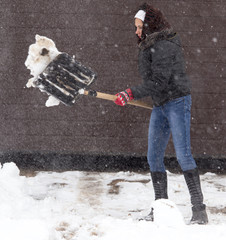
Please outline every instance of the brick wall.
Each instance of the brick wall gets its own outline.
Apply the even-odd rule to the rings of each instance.
[[[45,1],[25,0],[0,0],[1,7],[0,26],[0,79],[1,83],[0,94],[0,132],[1,136],[0,147],[1,153],[16,152],[47,152],[83,154],[96,154],[134,156],[145,156],[147,147],[147,133],[150,114],[149,110],[131,106],[121,108],[108,101],[83,96],[73,107],[60,106],[49,108],[45,107],[46,96],[36,89],[29,89],[25,88],[26,83],[30,76],[24,65],[29,45],[35,42],[35,34],[44,35],[54,40],[58,49],[76,57],[75,58],[98,73],[98,79],[91,87],[98,91],[114,94],[141,81],[137,71],[137,51],[133,20],[136,8],[141,2],[137,0],[64,0]],[[192,81],[193,88],[192,92],[193,98],[191,135],[193,153],[195,157],[202,157],[225,158],[226,154],[226,78],[225,74],[226,24],[226,2],[222,0],[186,0],[182,1],[170,0],[151,1],[155,6],[160,8],[182,38],[187,66],[187,71]],[[167,156],[175,156],[171,140],[167,149]]]

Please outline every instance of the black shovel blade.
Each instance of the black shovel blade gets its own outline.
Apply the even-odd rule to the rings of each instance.
[[[54,59],[38,77],[35,83],[36,87],[48,94],[53,96],[66,105],[73,105],[76,99],[80,96],[79,89],[87,89],[93,82],[96,78],[96,74],[90,69],[84,66],[66,53],[63,53],[58,55],[56,59]]]

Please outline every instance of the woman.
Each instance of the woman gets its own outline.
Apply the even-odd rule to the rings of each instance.
[[[167,189],[167,176],[164,164],[164,154],[171,132],[172,136],[177,158],[184,175],[189,191],[191,197],[192,213],[191,223],[208,224],[208,219],[201,189],[199,175],[196,163],[192,156],[190,146],[190,136],[191,98],[190,81],[185,72],[184,62],[180,40],[160,11],[145,3],[140,8],[135,17],[136,34],[138,38],[139,56],[138,60],[139,64],[139,71],[143,81],[140,85],[129,88],[117,94],[116,104],[123,106],[129,101],[134,99],[136,100],[147,96],[151,96],[154,104],[150,120],[148,140],[148,152],[147,156],[151,174],[155,195],[155,199],[168,198]],[[153,220],[153,208],[151,212],[144,220]]]

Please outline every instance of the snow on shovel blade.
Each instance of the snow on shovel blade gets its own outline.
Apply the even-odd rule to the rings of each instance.
[[[70,105],[74,104],[75,100],[80,96],[79,89],[87,89],[95,79],[97,75],[93,71],[88,68],[84,66],[66,53],[63,53],[58,55],[56,59],[54,59],[38,77],[36,81],[35,80],[35,85],[42,91],[47,92],[48,94],[53,96],[66,105]]]

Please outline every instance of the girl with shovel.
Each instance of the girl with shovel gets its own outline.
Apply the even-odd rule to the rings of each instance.
[[[139,9],[135,17],[136,34],[138,38],[139,55],[138,59],[139,67],[139,71],[143,81],[140,85],[131,87],[117,94],[116,105],[125,106],[131,100],[136,100],[147,96],[151,96],[154,104],[150,120],[148,140],[148,150],[147,157],[150,168],[152,181],[155,194],[155,199],[168,198],[167,189],[167,176],[164,164],[164,154],[171,132],[172,136],[177,158],[181,168],[190,193],[192,208],[192,217],[190,223],[207,224],[208,220],[205,204],[203,202],[203,196],[201,188],[199,175],[196,163],[191,154],[190,141],[191,96],[190,81],[185,72],[181,43],[179,37],[173,30],[160,11],[145,3]],[[153,208],[149,215],[143,219],[154,221]]]

